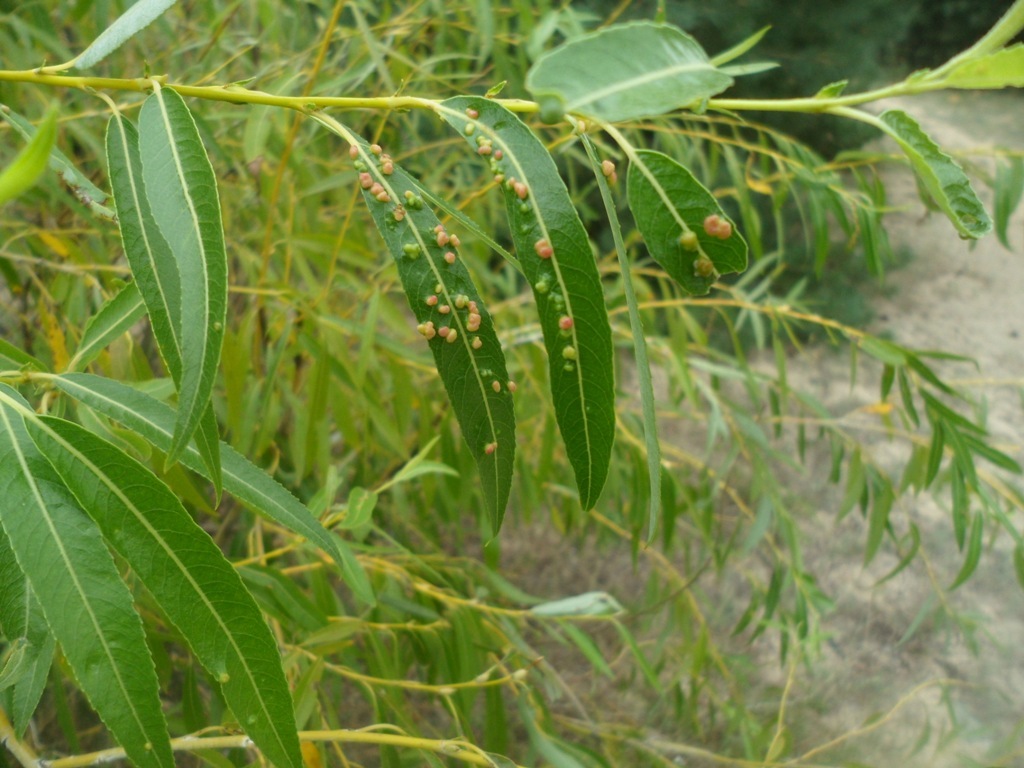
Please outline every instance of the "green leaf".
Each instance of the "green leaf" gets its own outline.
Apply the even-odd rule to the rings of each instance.
[[[40,605],[17,562],[6,535],[0,530],[0,626],[8,639],[22,641],[18,680],[14,684],[7,703],[16,735],[20,737],[24,733],[44,691],[55,651],[56,642],[48,627]]]
[[[77,68],[84,69],[95,65],[156,19],[178,0],[138,0],[97,37],[73,62]]]
[[[338,524],[338,528],[349,529],[358,528],[371,522],[373,513],[378,500],[378,494],[360,487],[351,488],[347,503],[347,512],[342,521]]]
[[[132,123],[116,112],[108,123],[106,135],[106,152],[123,247],[150,318],[151,325],[161,357],[179,392],[183,383],[182,338],[183,310],[181,296],[182,289],[178,261],[154,216],[143,178],[144,169],[139,147],[139,133]],[[203,416],[196,435],[198,447],[219,495],[222,485],[216,419],[209,409]]]
[[[539,102],[556,104],[560,111],[590,115],[606,121],[622,121],[658,115],[680,108],[691,106],[728,88],[733,82],[731,77],[717,69],[694,38],[674,26],[642,22],[637,22],[608,28],[576,38],[540,57],[528,73],[525,84]]]
[[[881,543],[885,532],[889,527],[889,517],[894,501],[894,495],[890,483],[884,479],[877,479],[872,492],[872,499],[867,542],[865,549],[864,564],[869,564],[876,554]]]
[[[1008,228],[1010,219],[1020,202],[1024,193],[1024,159],[1019,157],[1009,158],[1006,163],[1000,163],[997,167],[994,186],[994,211],[995,225],[997,236],[1005,248],[1011,249],[1008,239]]]
[[[0,175],[0,206],[19,196],[31,187],[47,167],[51,151],[56,138],[56,128],[57,110],[51,107],[37,130],[28,143]]]
[[[621,613],[624,609],[614,597],[604,592],[588,592],[576,596],[543,603],[532,607],[528,610],[532,615],[547,617],[583,616],[605,616]]]
[[[181,379],[181,347],[180,342],[181,290],[178,269],[169,245],[153,217],[143,184],[138,132],[134,125],[118,113],[111,117],[106,131],[106,149],[109,172],[123,247],[137,286],[148,312],[157,346],[166,368],[178,387]]]
[[[919,530],[916,524],[911,522],[908,534],[906,538],[910,538],[910,544],[897,565],[881,578],[875,582],[874,586],[878,586],[894,577],[904,570],[913,560],[916,556],[920,547],[920,535]]]
[[[382,161],[362,142],[357,143],[358,161],[365,169],[363,177],[380,187],[363,186],[363,194],[373,219],[396,264],[410,306],[431,351],[465,439],[477,464],[492,536],[500,529],[511,487],[515,447],[515,417],[505,358],[489,315],[466,268],[457,255],[456,243],[449,242],[435,213],[421,200],[416,182],[390,160]],[[470,330],[473,307],[479,319],[477,330]],[[381,170],[386,162],[390,173]],[[384,203],[376,195],[388,197]]]
[[[934,201],[953,223],[960,234],[966,238],[978,238],[992,230],[992,221],[963,171],[949,155],[945,154],[908,114],[900,110],[888,110],[880,116],[881,123],[889,134],[898,142],[910,161],[919,179]]]
[[[765,26],[736,45],[717,55],[711,59],[711,63],[715,66],[720,66],[728,62],[740,57],[758,44],[771,28],[770,26]]]
[[[943,87],[965,89],[999,89],[1007,87],[1024,87],[1024,44],[1018,43],[1007,48],[976,58],[967,60],[952,68],[940,81]]]
[[[824,86],[815,94],[814,98],[825,99],[830,99],[840,96],[849,84],[848,80],[844,79],[830,83]]]
[[[31,368],[40,371],[45,371],[49,369],[44,363],[33,356],[13,345],[5,339],[0,338],[0,362],[6,365],[12,365],[16,368]]]
[[[1014,548],[1013,559],[1014,571],[1019,584],[1024,589],[1024,545],[1019,544]]]
[[[146,312],[146,306],[135,282],[129,282],[105,303],[87,323],[74,356],[68,365],[68,371],[82,370],[114,340],[129,330]]]
[[[648,150],[637,150],[631,159],[628,175],[628,200],[639,230],[651,255],[674,280],[690,294],[705,295],[718,275],[743,271],[747,265],[747,244],[719,205],[716,199],[688,170],[671,158],[661,153]],[[728,224],[729,234],[724,239],[706,230],[705,223],[711,215]]]
[[[158,682],[140,620],[133,607],[132,596],[123,582],[95,524],[84,514],[47,461],[38,452],[26,433],[23,417],[34,418],[34,413],[13,389],[0,385],[0,487],[5,488],[2,525],[20,566],[35,594],[47,596],[40,603],[45,617],[85,695],[131,759],[139,767],[175,765],[160,703]]]
[[[550,383],[556,418],[575,477],[584,510],[595,506],[607,477],[615,431],[613,351],[611,334],[600,278],[587,234],[551,156],[530,129],[502,106],[478,97],[457,97],[443,102],[439,114],[476,148],[490,147],[489,161],[494,172],[503,176],[502,190],[512,236],[523,272],[533,291],[548,356]],[[471,136],[466,134],[467,125],[474,125]]]
[[[196,524],[172,492],[145,467],[113,445],[71,422],[47,416],[27,424],[30,436],[107,539],[144,584],[219,686],[225,699],[244,730],[274,765],[299,767],[302,763],[290,695],[275,640],[237,572],[206,532]]]
[[[111,220],[115,218],[114,212],[104,205],[110,195],[91,182],[89,178],[76,167],[68,157],[55,147],[51,147],[48,161],[50,169],[57,172],[74,195],[97,216]],[[0,116],[28,141],[36,135],[37,130],[28,119],[4,105],[0,105]]]
[[[948,589],[952,591],[967,581],[977,568],[981,554],[984,524],[984,515],[979,512],[973,518],[970,531],[965,559],[960,571]]]
[[[168,451],[167,463],[173,462],[184,450],[207,410],[214,384],[223,339],[227,300],[227,264],[223,229],[215,176],[193,119],[181,97],[170,89],[158,89],[145,102],[140,113],[139,144],[144,186],[153,217],[171,248],[177,264],[180,281],[180,315],[177,326],[180,330],[182,370],[173,443]]]
[[[348,585],[360,600],[368,604],[376,602],[366,575],[353,556],[341,547],[342,543],[328,532],[300,501],[272,478],[225,443],[221,444],[225,490],[260,514],[306,538],[329,554],[340,567]],[[160,450],[166,450],[171,442],[174,420],[173,409],[151,397],[121,383],[88,374],[68,374],[50,379],[55,386],[66,394],[138,433]],[[209,473],[196,448],[188,447],[182,457],[182,464],[209,479]]]

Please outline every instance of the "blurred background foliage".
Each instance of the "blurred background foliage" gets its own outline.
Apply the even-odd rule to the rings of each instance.
[[[595,512],[580,512],[546,395],[546,363],[522,276],[469,232],[462,238],[475,278],[495,315],[519,389],[517,478],[503,536],[484,545],[474,472],[426,349],[414,332],[393,266],[359,200],[355,175],[339,142],[299,116],[270,108],[191,104],[218,176],[232,275],[229,327],[215,404],[223,438],[292,489],[357,548],[380,596],[378,608],[360,608],[317,553],[228,500],[214,510],[209,487],[178,467],[164,476],[243,572],[284,648],[301,729],[380,727],[435,738],[462,738],[526,764],[607,765],[842,764],[842,753],[803,754],[830,739],[785,710],[787,692],[802,665],[812,666],[827,641],[819,621],[832,607],[803,551],[807,505],[795,480],[810,444],[830,459],[814,467],[839,487],[838,517],[854,511],[868,520],[868,560],[880,546],[898,567],[911,567],[918,549],[914,522],[889,516],[896,496],[973,478],[951,513],[958,531],[980,516],[989,531],[1007,527],[1021,500],[1015,489],[974,468],[985,460],[1013,473],[1020,469],[990,445],[979,415],[931,369],[931,358],[867,336],[863,287],[897,262],[882,226],[887,194],[876,173],[880,153],[833,157],[867,138],[831,118],[706,115],[626,126],[637,145],[657,147],[688,165],[722,200],[752,246],[752,268],[703,299],[690,299],[654,268],[635,233],[627,238],[656,372],[664,455],[661,527],[653,547],[642,544],[649,490],[622,287],[596,188],[567,126],[533,126],[549,144],[591,233],[618,342],[619,433],[610,481]],[[279,94],[448,96],[504,86],[501,96],[524,97],[523,79],[532,59],[556,43],[610,21],[657,16],[656,2],[343,2],[186,0],[97,68],[96,74],[123,77],[166,72],[173,83],[246,85]],[[838,79],[863,89],[940,61],[974,40],[1005,8],[1006,3],[735,0],[721,3],[666,2],[665,17],[694,34],[711,55],[772,24],[754,57],[778,61],[782,68],[740,80],[735,96],[805,96]],[[54,176],[0,213],[0,325],[5,340],[61,371],[89,319],[128,275],[115,226],[95,218]],[[339,117],[509,247],[501,199],[486,192],[487,176],[438,120],[426,113],[359,110]],[[854,371],[870,357],[889,410],[876,427],[907,446],[899,473],[875,461],[861,431],[787,380],[788,355],[811,337],[840,341]],[[118,0],[0,1],[0,66],[11,69],[67,60],[129,4]],[[166,692],[173,733],[232,723],[222,701],[140,588],[137,595]],[[102,141],[108,111],[91,95],[0,83],[0,101],[35,119],[59,100],[62,150],[101,187],[105,187]],[[57,666],[30,737],[46,755],[73,754],[107,746],[103,732],[63,667]],[[145,323],[110,347],[90,369],[166,397],[170,390]],[[324,746],[327,764],[441,764],[427,752]],[[160,457],[94,412],[59,401],[52,404],[161,469]],[[536,604],[599,590],[626,606],[582,600],[564,614]],[[962,618],[941,599],[928,620],[957,626]],[[198,763],[244,765],[251,755],[196,755]],[[20,142],[1,125],[0,159],[9,161]],[[118,93],[119,105],[134,117],[142,95]]]

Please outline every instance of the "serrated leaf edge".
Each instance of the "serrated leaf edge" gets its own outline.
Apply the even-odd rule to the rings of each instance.
[[[14,435],[14,430],[9,420],[9,413],[5,405],[25,417],[35,418],[35,413],[4,393],[0,391],[0,420],[5,430],[11,437],[10,442],[19,462],[22,473],[32,490],[33,496],[40,513],[39,519],[49,528],[54,541],[64,558],[66,567],[78,592],[83,596],[87,594],[79,582],[76,573],[67,559],[63,544],[63,540],[53,527],[53,522],[47,511],[47,506],[39,491],[38,486],[27,464],[22,449]],[[124,683],[117,664],[111,663],[110,666],[116,683],[121,692],[121,698],[128,702],[128,708],[141,734],[148,734],[148,729],[138,712]],[[82,604],[94,627],[95,635],[99,639],[105,655],[111,660],[117,657],[107,642],[106,635],[92,609],[91,599],[83,599]]]
[[[96,478],[127,509],[146,530],[152,540],[158,543],[178,572],[184,576],[194,594],[198,595],[202,603],[213,617],[237,658],[241,660],[251,687],[255,691],[260,691],[260,685],[253,675],[245,656],[235,641],[235,633],[223,621],[220,614],[187,568],[157,529],[151,525],[147,516],[121,489],[108,475],[75,446],[54,430],[42,419],[34,418],[34,422]],[[278,732],[277,725],[266,708],[263,696],[257,696],[266,722],[272,725],[282,753],[287,754],[288,751]],[[159,597],[154,591],[154,596]]]

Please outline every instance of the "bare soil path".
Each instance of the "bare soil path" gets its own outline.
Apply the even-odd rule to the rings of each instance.
[[[833,734],[848,732],[890,708],[916,687],[947,680],[946,695],[938,684],[920,691],[887,725],[849,743],[848,757],[871,765],[903,767],[1024,766],[1024,592],[1013,574],[1011,541],[1004,535],[987,547],[974,578],[952,594],[943,591],[960,569],[962,557],[954,545],[947,502],[926,497],[908,498],[893,512],[920,526],[926,558],[883,586],[873,585],[897,560],[882,554],[869,570],[859,565],[864,543],[862,523],[853,516],[842,524],[835,523],[835,490],[824,490],[810,549],[818,552],[810,568],[823,577],[822,587],[837,601],[826,627],[832,634],[826,659],[804,697],[824,706],[816,725]],[[885,290],[873,301],[877,314],[871,330],[916,349],[939,349],[971,357],[978,366],[951,362],[939,366],[943,375],[960,382],[987,409],[988,427],[1002,449],[1024,464],[1024,213],[1018,211],[1010,226],[1011,253],[992,235],[975,244],[964,243],[941,214],[924,215],[909,170],[891,167],[885,174],[890,203],[901,210],[886,218],[892,245],[913,252],[913,261],[887,277]],[[1024,149],[1024,99],[1018,94],[970,94],[909,99],[901,103],[946,150]],[[793,361],[805,384],[829,405],[852,409],[878,400],[877,377],[864,377],[850,390],[848,360],[821,350],[807,359]],[[904,456],[881,439],[875,446],[875,457],[885,463],[888,451],[894,466]],[[920,736],[922,743],[915,755],[907,752]]]

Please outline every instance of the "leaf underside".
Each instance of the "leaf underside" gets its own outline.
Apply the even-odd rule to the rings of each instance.
[[[583,114],[614,122],[658,115],[680,108],[692,106],[728,88],[734,79],[714,66],[703,49],[694,38],[674,26],[647,22],[636,22],[612,27],[574,39],[539,58],[527,75],[526,86],[542,104],[552,98],[559,102],[563,111]]]
[[[916,174],[934,201],[952,222],[960,234],[966,238],[977,239],[992,230],[992,221],[964,172],[921,128],[911,116],[900,110],[888,110],[879,117],[907,155]]]

